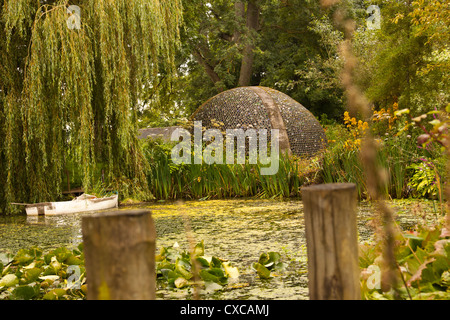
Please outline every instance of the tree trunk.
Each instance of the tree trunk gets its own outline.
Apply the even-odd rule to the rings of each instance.
[[[245,14],[245,4],[241,1],[236,1],[235,6],[235,13],[237,25],[233,35],[233,41],[237,44],[239,44],[241,40],[241,34],[242,28],[244,24]]]
[[[243,56],[241,64],[240,76],[238,86],[249,86],[251,82],[251,78],[253,69],[254,55],[255,44],[256,38],[255,40],[254,34],[257,30],[259,26],[259,15],[260,11],[258,6],[255,0],[248,1],[247,12],[247,36],[245,40],[245,46],[243,52]]]
[[[213,67],[209,63],[206,58],[204,58],[200,51],[198,49],[194,49],[193,53],[198,63],[202,64],[208,76],[215,85],[222,80],[220,78],[218,75],[215,71]],[[220,92],[224,91],[224,89],[222,86],[218,86],[217,90]]]

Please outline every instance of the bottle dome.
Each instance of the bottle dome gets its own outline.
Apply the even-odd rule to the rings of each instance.
[[[327,139],[324,130],[313,114],[298,102],[282,92],[266,87],[239,87],[218,94],[207,101],[192,115],[191,120],[196,121],[202,121],[202,126],[207,129],[218,127],[222,129],[268,129],[279,129],[280,135],[280,148],[281,152],[289,151],[293,154],[302,157],[312,157],[327,146]]]

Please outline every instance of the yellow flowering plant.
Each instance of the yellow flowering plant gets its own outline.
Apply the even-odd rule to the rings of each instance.
[[[395,125],[398,119],[397,115],[398,107],[398,103],[396,102],[390,107],[386,108],[382,108],[378,111],[373,108],[373,113],[372,118],[374,133],[377,134],[383,134],[388,133],[393,130],[397,127]]]
[[[344,143],[344,148],[348,150],[360,150],[361,144],[361,140],[369,128],[368,122],[360,120],[358,120],[354,117],[350,117],[349,113],[346,111],[344,114],[344,123],[347,128],[350,132],[352,136],[352,139],[347,139]]]

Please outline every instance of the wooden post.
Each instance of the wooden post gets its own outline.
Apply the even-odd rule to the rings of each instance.
[[[92,300],[144,300],[155,299],[156,284],[155,261],[155,251],[156,231],[150,210],[131,210],[129,211],[117,211],[82,217],[82,226],[87,283],[88,290],[87,299]]]
[[[356,217],[357,192],[355,184],[344,183],[346,184],[323,184],[302,188],[302,196],[304,207],[307,246],[308,266],[309,294],[311,300],[357,300],[361,298],[360,289],[360,279]]]

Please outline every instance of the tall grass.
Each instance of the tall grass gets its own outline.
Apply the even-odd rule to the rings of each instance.
[[[150,166],[147,176],[150,191],[156,199],[218,199],[238,197],[247,197],[270,198],[280,197],[282,198],[299,196],[301,187],[317,180],[318,176],[319,162],[314,159],[308,160],[285,156],[280,156],[279,169],[276,175],[261,175],[262,164],[256,164],[183,164],[179,165],[172,163],[171,154],[172,145],[156,141],[149,141],[144,142],[144,151]]]

